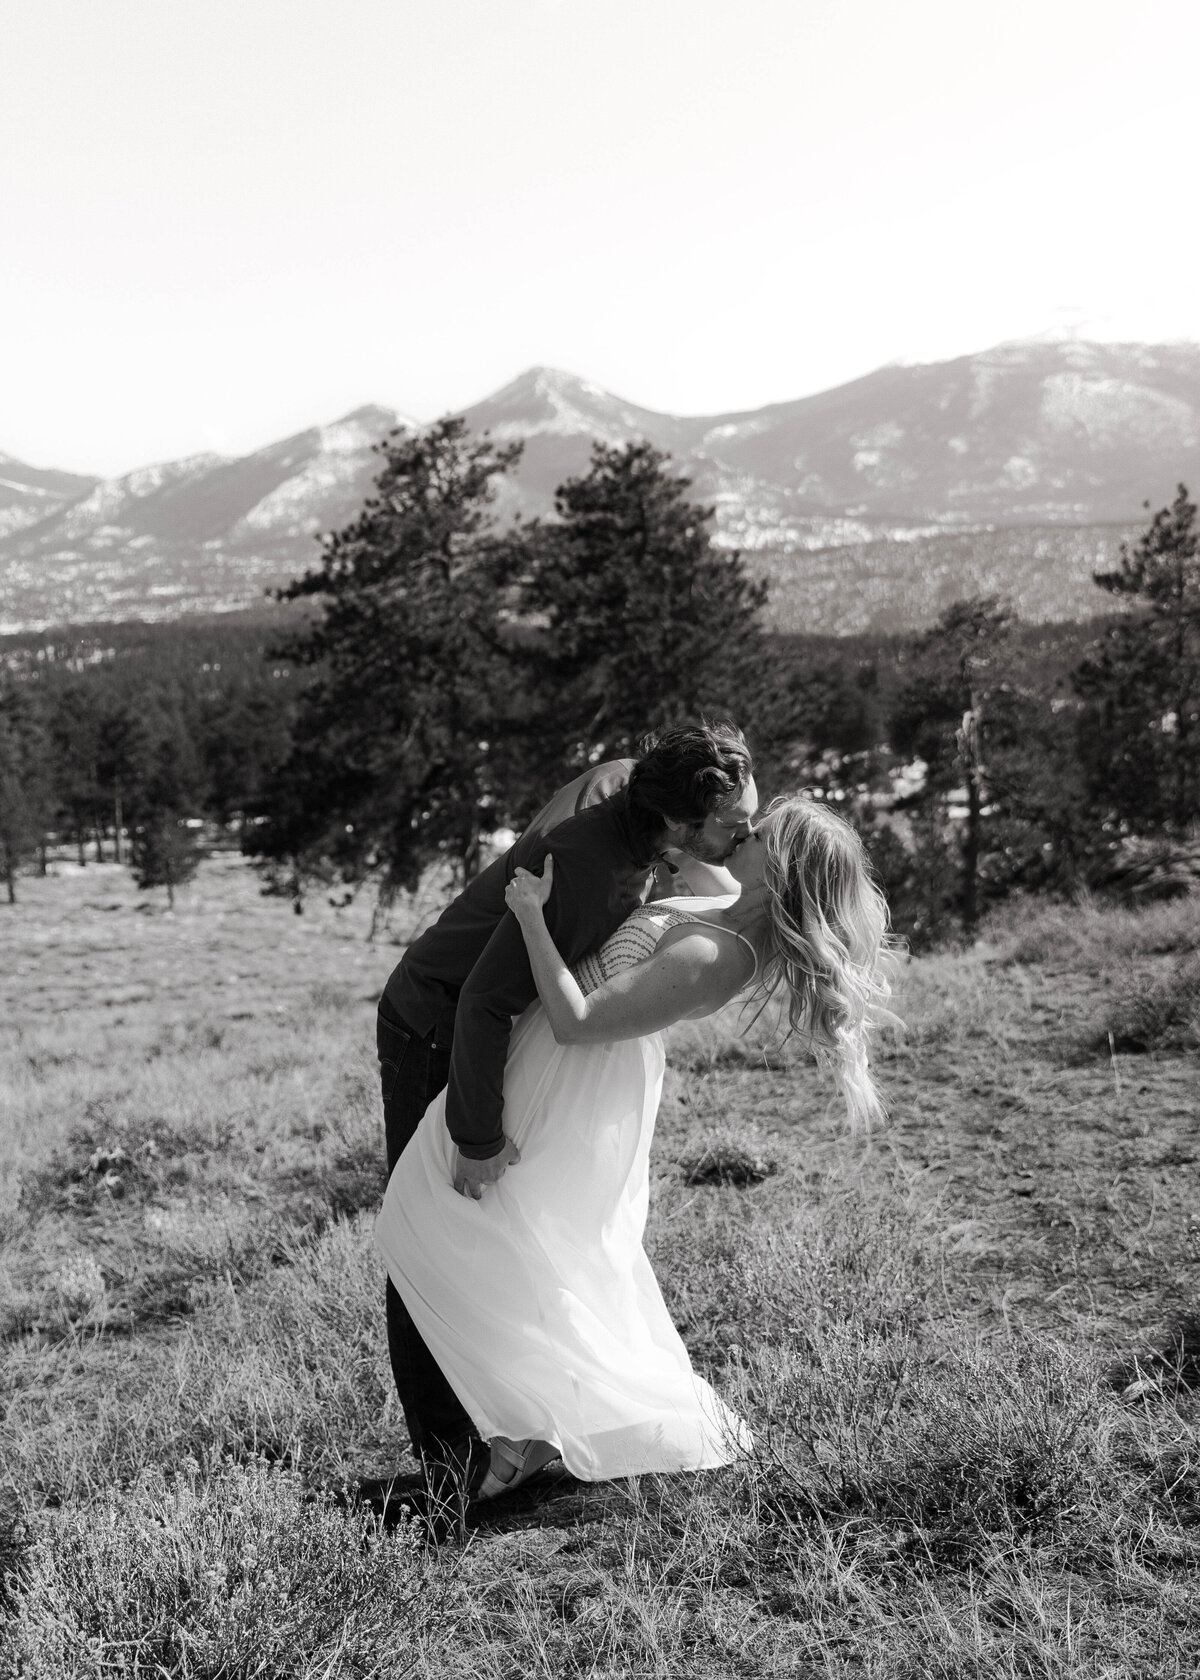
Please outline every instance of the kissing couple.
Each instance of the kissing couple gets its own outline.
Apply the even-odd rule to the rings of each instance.
[[[760,816],[749,748],[733,724],[703,722],[665,730],[636,759],[601,763],[555,794],[511,848],[485,868],[409,948],[389,979],[379,1006],[378,1035],[389,1179],[375,1234],[388,1271],[386,1314],[391,1367],[433,1511],[510,1492],[556,1457],[580,1480],[718,1467],[751,1450],[750,1429],[693,1370],[641,1244],[647,1213],[649,1152],[664,1073],[663,1031],[676,1021],[708,1016],[736,998],[760,1004],[779,994],[790,1026],[836,1079],[852,1124],[880,1111],[868,1066],[867,1041],[886,988],[887,909],[856,832],[827,806],[800,794],[774,801]]]

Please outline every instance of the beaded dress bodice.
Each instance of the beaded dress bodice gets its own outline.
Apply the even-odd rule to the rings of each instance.
[[[641,906],[633,912],[596,952],[589,953],[571,968],[571,972],[585,996],[624,970],[633,967],[649,958],[664,935],[672,928],[683,923],[696,923],[713,926],[698,914],[677,907],[669,900],[658,900]]]

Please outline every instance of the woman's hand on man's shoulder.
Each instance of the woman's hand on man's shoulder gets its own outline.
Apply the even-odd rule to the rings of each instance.
[[[553,884],[553,856],[547,853],[543,872],[540,876],[518,866],[505,890],[506,905],[521,921],[540,915],[550,895]]]

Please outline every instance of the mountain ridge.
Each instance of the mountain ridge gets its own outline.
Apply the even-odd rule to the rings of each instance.
[[[949,588],[967,594],[1005,553],[1014,603],[1030,617],[1059,617],[1090,610],[1090,573],[1138,523],[1142,501],[1163,502],[1200,465],[1200,345],[1099,344],[1086,341],[1019,340],[943,362],[887,366],[825,391],[751,410],[683,417],[642,408],[573,373],[533,366],[463,412],[472,430],[525,446],[518,468],[499,488],[497,512],[502,519],[551,514],[556,485],[587,468],[593,441],[618,445],[640,436],[671,455],[715,514],[715,541],[741,549],[803,619],[806,593],[823,629],[841,623],[831,606],[852,570],[871,627],[896,627],[923,620]],[[359,510],[379,467],[372,446],[393,428],[419,425],[394,409],[369,404],[241,456],[197,455],[102,480],[53,472],[0,455],[0,627],[13,629],[91,617],[151,617],[235,607],[305,570],[315,557],[311,539],[347,522]],[[970,546],[941,539],[973,533],[991,559],[973,565]],[[1053,550],[1067,577],[1041,576],[1037,562]],[[995,533],[1019,528],[1031,533],[1023,549]],[[931,597],[928,569],[947,573]]]

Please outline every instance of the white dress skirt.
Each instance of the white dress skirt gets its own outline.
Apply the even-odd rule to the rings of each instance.
[[[665,1068],[662,1034],[614,1043],[559,1046],[539,1003],[515,1023],[504,1079],[504,1129],[522,1156],[477,1202],[454,1192],[455,1147],[445,1127],[445,1093],[433,1101],[391,1176],[376,1227],[377,1242],[391,1278],[427,1346],[483,1438],[539,1438],[556,1444],[570,1473],[590,1482],[649,1471],[697,1470],[726,1464],[752,1447],[748,1427],[693,1370],[642,1246],[648,1203],[649,1153]],[[667,927],[700,918],[676,899],[642,907],[577,974],[585,990],[649,954]]]

